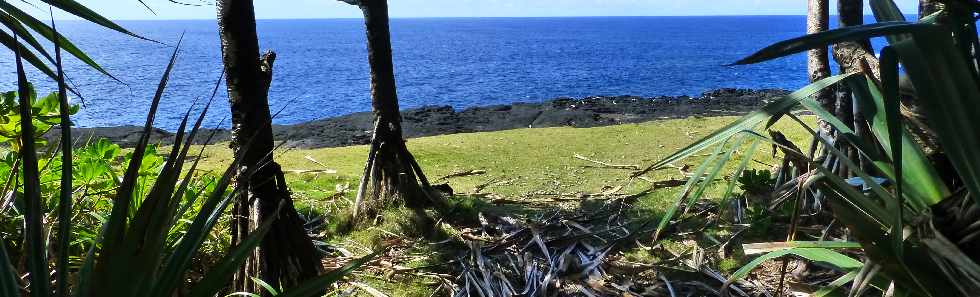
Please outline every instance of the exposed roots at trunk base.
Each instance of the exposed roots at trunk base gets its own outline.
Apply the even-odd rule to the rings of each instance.
[[[234,290],[245,292],[261,292],[261,296],[268,296],[272,293],[260,287],[252,278],[260,279],[278,288],[292,288],[307,280],[314,278],[323,273],[320,254],[313,245],[304,227],[305,222],[296,211],[292,202],[291,195],[286,185],[283,172],[278,164],[272,162],[266,164],[255,173],[248,175],[250,178],[247,190],[242,189],[234,206],[234,215],[232,223],[232,246],[237,246],[265,221],[275,220],[259,246],[234,278]],[[262,179],[256,177],[267,177]]]
[[[365,220],[373,218],[379,214],[381,209],[402,204],[415,211],[418,218],[431,224],[431,220],[425,215],[425,209],[433,209],[443,213],[448,207],[448,203],[443,196],[432,188],[424,173],[412,154],[408,150],[403,139],[397,133],[386,133],[384,126],[375,125],[375,136],[371,144],[368,157],[359,187],[352,214],[352,223],[356,224]]]

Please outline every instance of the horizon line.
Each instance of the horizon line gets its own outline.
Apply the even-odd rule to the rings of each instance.
[[[763,17],[792,16],[796,16],[805,17],[805,14],[715,14],[695,15],[690,15],[566,15],[544,16],[394,16],[390,19],[490,19],[494,18],[507,19],[511,19],[552,18],[603,18],[670,17],[744,17],[748,16]],[[257,21],[270,20],[355,20],[362,19],[362,17],[306,17],[284,18],[273,17],[271,18],[256,18]],[[213,20],[216,18],[196,18],[154,19],[122,19],[109,19],[113,21],[190,21]],[[85,21],[79,18],[59,19],[54,20],[65,21]],[[870,14],[866,14],[865,17],[874,17]]]

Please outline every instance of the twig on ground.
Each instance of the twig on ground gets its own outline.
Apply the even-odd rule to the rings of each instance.
[[[579,154],[574,154],[574,158],[586,161],[600,165],[605,168],[619,169],[636,170],[640,169],[640,165],[622,165],[612,164],[604,162],[591,159],[588,158]]]
[[[368,294],[374,297],[387,297],[389,296],[385,294],[378,290],[363,283],[359,282],[350,282],[350,284],[362,290]]]
[[[474,187],[473,192],[474,193],[479,193],[486,188],[492,186],[503,185],[511,183],[518,180],[517,178],[506,180],[498,180],[494,178],[482,184],[480,184]]]
[[[434,181],[441,181],[446,180],[452,178],[463,177],[467,176],[480,175],[487,173],[487,172],[488,171],[484,170],[472,169],[474,170],[470,170],[460,171],[454,172],[447,175],[439,178]]]
[[[318,174],[322,173],[329,174],[336,174],[337,172],[336,170],[330,169],[293,169],[291,170],[283,170],[283,172],[288,173],[302,174],[309,173]]]

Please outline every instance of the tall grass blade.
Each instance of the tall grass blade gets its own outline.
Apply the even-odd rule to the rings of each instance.
[[[171,204],[173,189],[179,177],[183,159],[179,157],[183,149],[182,144],[191,109],[185,114],[181,122],[169,155],[166,160],[149,192],[133,218],[132,226],[128,232],[135,234],[130,238],[138,238],[144,247],[140,248],[145,250],[147,245],[153,246],[150,242],[154,242],[160,236],[159,231],[171,222],[166,206]]]
[[[0,243],[0,295],[5,296],[18,296],[20,287],[18,285],[16,269],[10,264],[8,253],[7,255],[5,244]]]
[[[854,234],[856,239],[860,242],[864,251],[870,259],[881,265],[886,275],[904,288],[915,291],[921,295],[930,295],[924,292],[933,292],[932,296],[952,296],[956,295],[954,291],[950,291],[953,287],[942,275],[929,258],[928,253],[921,248],[904,243],[903,249],[904,257],[900,257],[892,244],[888,244],[892,240],[885,230],[891,230],[895,215],[888,213],[882,214],[877,212],[886,212],[877,202],[871,200],[825,168],[817,167],[825,177],[819,182],[822,192],[830,197],[829,201],[832,207],[834,216]],[[915,267],[915,273],[910,272],[910,267]],[[875,207],[880,211],[869,211]]]
[[[173,214],[176,210],[176,204],[172,202],[173,191],[181,172],[181,165],[185,161],[178,156],[182,149],[182,143],[190,111],[185,114],[178,130],[171,152],[147,195],[133,217],[129,227],[123,244],[125,248],[117,258],[121,258],[133,255],[131,259],[124,261],[115,261],[111,271],[129,271],[127,276],[121,277],[122,273],[116,273],[113,277],[117,279],[113,283],[129,280],[129,283],[115,286],[125,291],[138,292],[146,292],[153,285],[166,244],[166,240]],[[129,288],[128,284],[133,284],[137,286]]]
[[[897,5],[893,0],[870,0],[869,4],[878,23],[887,22],[905,22],[907,20]]]
[[[43,56],[50,62],[54,62],[53,58],[32,34],[17,20],[10,15],[1,10],[0,11],[0,22],[12,32],[16,34],[18,38],[23,40],[23,42],[27,44],[36,51]]]
[[[195,139],[201,127],[210,107],[214,100],[222,78],[224,77],[223,71],[216,83],[213,91],[208,101],[205,105],[194,125],[179,156],[180,160],[185,160],[189,150]],[[200,152],[185,175],[185,177],[175,192],[172,199],[173,199],[174,203],[179,203],[181,199],[184,195],[194,174],[204,149],[208,143],[206,142],[202,147]],[[177,211],[173,217],[174,220],[178,220],[183,214],[185,209],[182,208]],[[193,204],[192,200],[188,205]],[[173,225],[175,222],[171,222]]]
[[[377,256],[383,253],[385,249],[380,250],[361,258],[356,259],[344,266],[310,280],[294,288],[286,289],[279,297],[314,297],[323,292],[326,288],[352,273],[361,266],[371,261]]]
[[[739,164],[733,172],[730,180],[722,197],[721,203],[722,207],[728,205],[727,203],[730,199],[736,184],[738,184],[738,179],[743,173],[748,166],[749,163],[756,152],[760,141],[759,139],[753,139],[750,143],[748,149],[744,152],[748,152],[742,156]]]
[[[897,5],[893,0],[870,0],[869,3],[877,22],[907,22],[906,18]],[[885,36],[889,43],[894,43],[911,38],[913,37],[909,34],[894,34]]]
[[[183,273],[192,262],[194,254],[205,240],[207,235],[217,222],[231,200],[231,195],[225,195],[226,191],[231,182],[238,164],[240,157],[236,157],[232,164],[228,167],[215,186],[209,196],[202,205],[199,213],[208,215],[198,215],[192,222],[183,238],[166,261],[162,272],[153,291],[156,296],[169,296],[183,278]]]
[[[707,171],[707,174],[704,178],[704,182],[702,182],[700,186],[690,197],[688,205],[690,205],[697,200],[700,199],[709,186],[712,185],[724,167],[732,157],[735,152],[743,145],[746,138],[746,134],[741,134],[736,137],[734,144],[730,148],[725,150],[719,157],[712,168]],[[758,141],[757,139],[753,139],[753,141]]]
[[[893,63],[894,69],[886,69],[882,64],[883,78],[890,77],[889,84],[894,83],[894,89],[880,89],[875,83],[862,77],[861,81],[854,80],[850,85],[854,95],[861,103],[862,112],[868,120],[873,134],[876,138],[887,156],[886,164],[890,166],[890,170],[880,168],[886,175],[904,188],[908,188],[911,206],[918,210],[922,210],[939,202],[951,193],[940,178],[938,173],[919,146],[903,128],[899,125],[902,121],[898,113],[899,109],[897,65]],[[889,63],[888,51],[883,51],[882,62]],[[908,178],[902,180],[901,176]]]
[[[833,294],[844,285],[854,280],[858,273],[858,270],[853,270],[836,279],[830,283],[814,292],[810,297],[824,297]]]
[[[120,81],[110,74],[102,67],[70,41],[55,30],[53,22],[50,27],[29,14],[5,1],[0,1],[0,10],[4,11],[38,34],[47,39],[92,68],[117,81]]]
[[[38,57],[27,48],[17,41],[17,39],[4,31],[0,31],[0,43],[9,48],[13,51],[18,52],[21,58],[52,79],[57,80],[58,78],[56,74]]]
[[[235,273],[258,245],[277,219],[274,215],[273,217],[264,222],[244,240],[232,251],[223,258],[208,271],[207,275],[192,288],[189,295],[191,297],[209,297],[214,295],[224,288],[227,282]],[[282,202],[275,213],[282,209]]]
[[[104,27],[110,29],[141,39],[149,41],[157,42],[134,33],[124,28],[77,2],[73,0],[40,0],[69,13]]]
[[[92,296],[92,289],[93,277],[96,255],[96,247],[102,243],[101,237],[97,237],[94,243],[86,253],[84,260],[76,275],[76,282],[73,289],[72,297],[87,297]]]
[[[55,41],[55,64],[58,76],[59,113],[61,128],[61,149],[62,153],[61,160],[62,165],[58,214],[58,249],[56,267],[57,295],[64,297],[68,296],[68,258],[72,224],[71,220],[73,179],[72,168],[72,145],[70,111],[67,94],[67,86],[65,82],[63,65],[61,55],[61,45]],[[52,31],[57,35],[57,30],[52,15]]]
[[[938,136],[944,151],[959,174],[970,193],[980,193],[980,158],[975,157],[980,155],[980,129],[964,129],[964,127],[975,127],[976,119],[980,118],[980,105],[977,100],[980,99],[980,90],[973,80],[973,75],[968,66],[968,61],[952,43],[947,31],[934,26],[930,34],[917,34],[914,39],[897,43],[892,46],[896,53],[916,91],[929,122]],[[980,194],[973,194],[974,201],[980,204]]]
[[[906,181],[904,177],[905,169],[904,147],[902,142],[912,142],[906,137],[902,124],[900,109],[898,62],[896,54],[889,46],[883,51],[880,63],[882,84],[881,94],[875,97],[876,109],[882,109],[884,116],[876,115],[873,120],[875,126],[880,126],[883,118],[889,135],[889,140],[881,142],[889,145],[884,149],[889,152],[893,161],[896,183],[895,196],[899,200],[896,208],[891,211],[898,213],[891,231],[893,248],[900,257],[903,253],[904,239],[903,225],[905,200],[903,192]],[[935,173],[933,169],[920,151],[916,150],[920,155],[915,156],[918,163],[908,165],[919,166],[915,168],[910,168],[910,173]],[[944,186],[937,173],[934,180],[920,180],[920,176],[912,177],[912,182],[919,184],[930,182],[929,187]],[[946,197],[936,197],[936,202],[928,204],[934,201],[915,201],[930,205],[937,203]],[[873,90],[875,86],[869,81],[868,88]],[[919,147],[914,145],[909,145],[913,150]]]
[[[94,272],[97,277],[93,285],[94,290],[108,289],[112,286],[120,286],[121,284],[106,283],[111,275],[106,270],[115,265],[113,262],[122,259],[113,259],[108,255],[116,255],[125,245],[125,230],[127,222],[128,210],[132,202],[137,179],[143,158],[149,141],[149,137],[158,107],[178,55],[182,38],[181,36],[160,81],[149,110],[142,134],[133,151],[132,156],[117,192],[110,215],[106,224],[103,239],[103,249],[100,253],[97,265]]]
[[[44,239],[44,229],[41,222],[42,218],[42,209],[39,171],[37,154],[35,146],[35,140],[30,92],[19,49],[15,53],[16,67],[18,79],[18,87],[19,109],[21,125],[21,156],[23,172],[23,183],[25,206],[26,210],[24,227],[27,264],[30,275],[31,284],[38,286],[35,290],[31,290],[31,295],[35,297],[45,297],[49,295],[47,288],[49,281],[46,247]]]
[[[717,163],[718,158],[723,154],[723,150],[725,143],[716,146],[714,152],[697,167],[682,189],[679,193],[675,203],[669,208],[661,218],[653,237],[655,240],[659,239],[660,235],[670,223],[677,211],[681,208],[686,200],[689,206],[696,199],[695,195],[692,195],[692,191],[699,183],[710,184],[710,180],[703,179],[708,168]],[[548,250],[541,244],[543,252]]]

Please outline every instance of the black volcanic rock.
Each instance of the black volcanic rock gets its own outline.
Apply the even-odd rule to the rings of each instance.
[[[404,135],[408,138],[447,134],[506,130],[510,129],[567,126],[580,128],[643,122],[658,119],[683,118],[691,116],[716,116],[741,115],[756,109],[772,99],[790,93],[783,90],[759,90],[726,88],[706,92],[697,98],[660,96],[651,98],[632,96],[596,96],[581,98],[560,98],[538,103],[519,103],[468,108],[459,112],[450,106],[426,106],[402,111]],[[335,147],[370,143],[373,118],[370,112],[361,112],[342,116],[311,121],[293,125],[274,125],[273,129],[277,140],[286,140],[289,147],[308,148]],[[120,126],[100,128],[76,128],[73,134],[82,139],[104,137],[123,146],[134,145],[142,128],[135,126]],[[216,131],[206,130],[199,134],[197,142],[203,142],[211,132],[215,132],[214,142],[230,140],[230,132],[222,129]],[[150,141],[157,143],[168,143],[173,141],[173,133],[154,128]],[[58,129],[53,129],[45,136],[51,139],[58,137]]]

